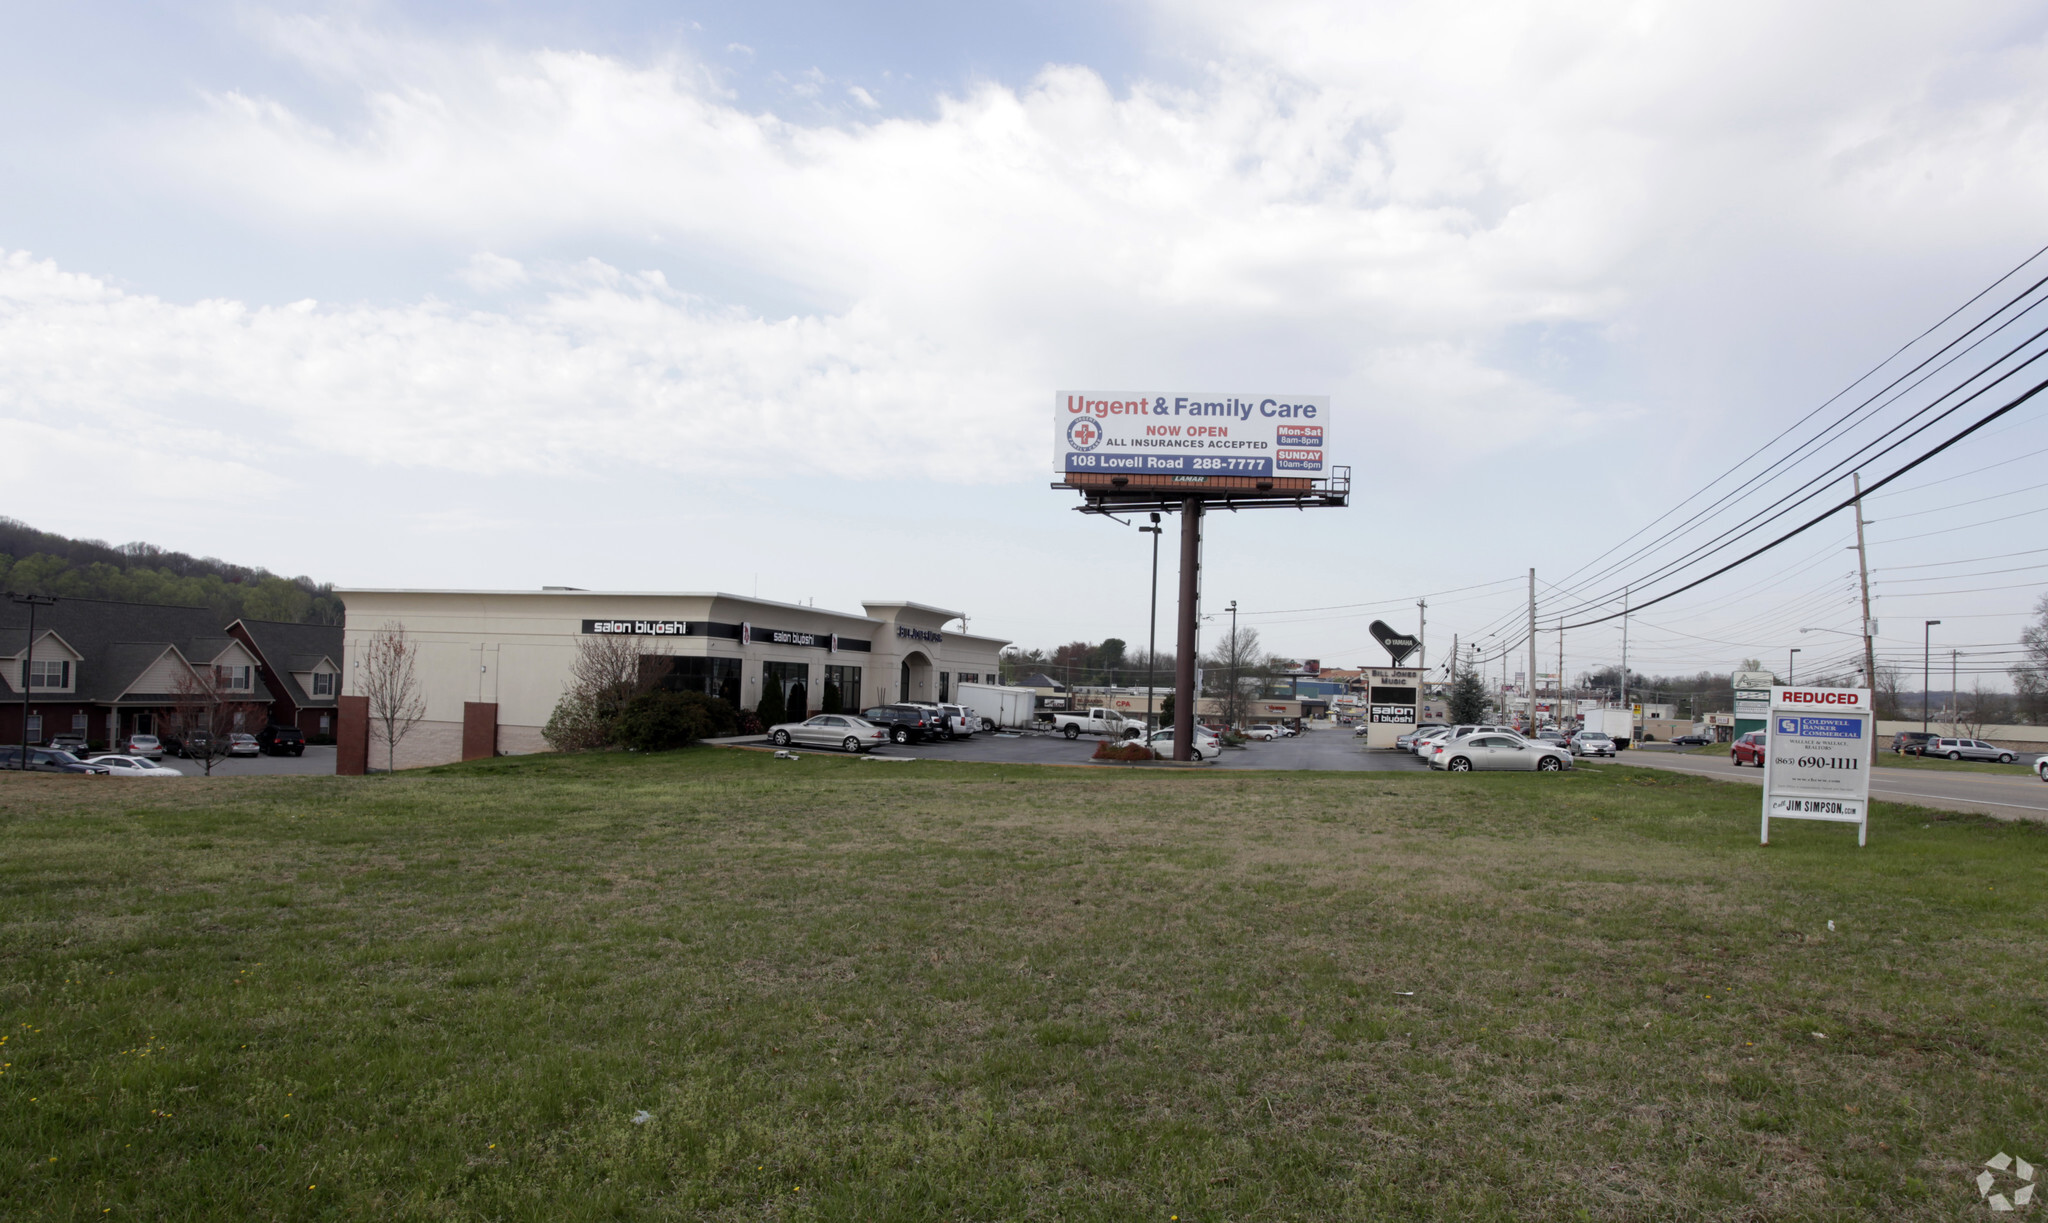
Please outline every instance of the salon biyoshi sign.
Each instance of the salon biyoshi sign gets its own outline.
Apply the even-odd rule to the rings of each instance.
[[[1772,686],[1766,728],[1766,768],[1760,841],[1768,845],[1771,819],[1804,819],[1857,824],[1859,846],[1867,843],[1871,742],[1875,727],[1869,689],[1825,689]]]

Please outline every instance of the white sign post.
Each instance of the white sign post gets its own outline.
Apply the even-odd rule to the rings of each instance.
[[[1773,686],[1766,729],[1766,766],[1762,813],[1761,843],[1768,845],[1771,819],[1804,819],[1858,824],[1858,846],[1867,844],[1871,743],[1875,729],[1874,710],[1869,689],[1828,689]]]

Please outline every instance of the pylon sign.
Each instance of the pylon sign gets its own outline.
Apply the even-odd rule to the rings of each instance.
[[[1768,844],[1771,819],[1801,819],[1858,824],[1858,846],[1867,844],[1871,745],[1876,723],[1870,690],[1805,688],[1772,686],[1766,724],[1766,767],[1762,814],[1761,843]]]

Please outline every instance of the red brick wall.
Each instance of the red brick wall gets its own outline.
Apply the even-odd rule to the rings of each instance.
[[[465,702],[462,741],[462,760],[470,760],[495,757],[497,753],[497,721],[498,707],[496,703]]]
[[[336,775],[359,776],[367,771],[369,739],[369,704],[367,696],[345,696],[338,698]]]

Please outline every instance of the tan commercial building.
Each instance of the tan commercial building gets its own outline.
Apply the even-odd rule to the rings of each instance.
[[[360,665],[368,638],[393,624],[419,647],[418,686],[426,704],[425,718],[398,744],[397,767],[418,767],[486,756],[548,751],[542,732],[567,685],[580,640],[593,635],[629,636],[642,646],[643,666],[661,672],[665,686],[701,691],[753,710],[769,684],[779,688],[790,711],[851,711],[897,701],[946,701],[962,682],[997,683],[1002,640],[947,629],[962,613],[912,602],[868,602],[861,615],[718,593],[607,592],[549,588],[540,591],[338,590],[346,602],[339,772],[362,772],[369,729]],[[369,751],[366,762],[381,768],[377,752]]]

